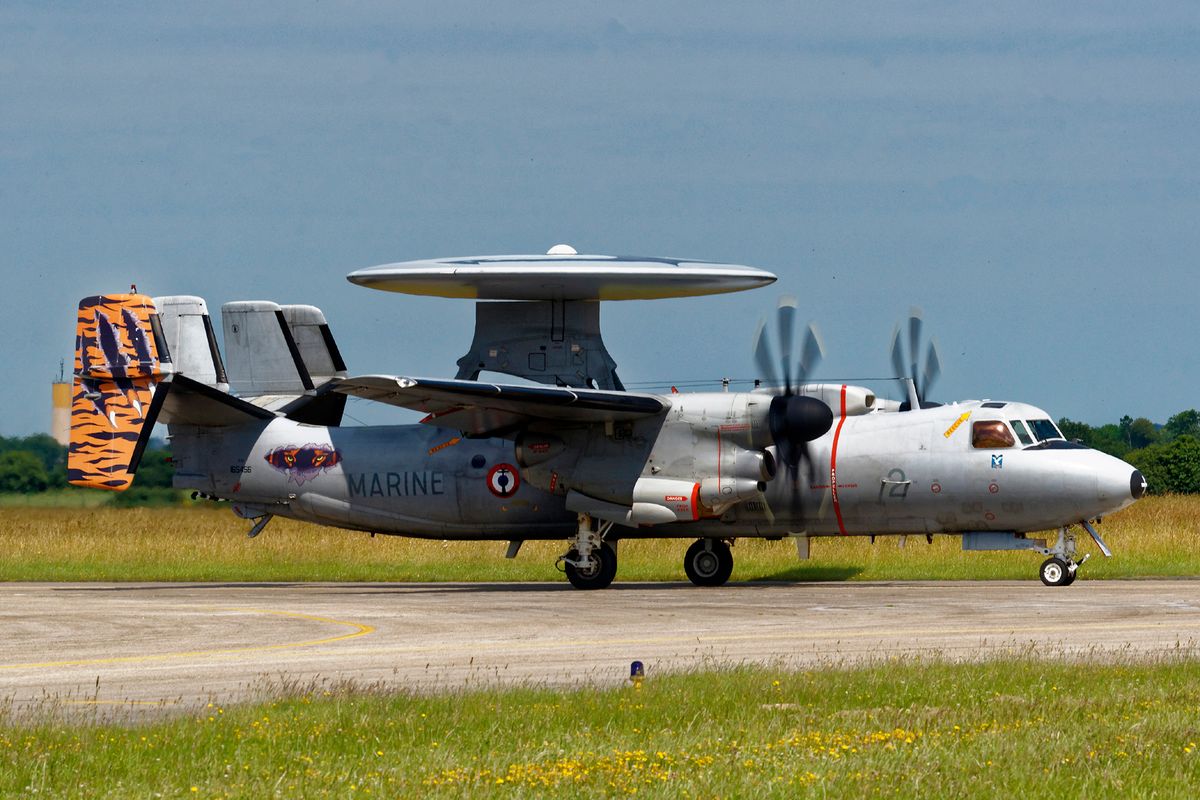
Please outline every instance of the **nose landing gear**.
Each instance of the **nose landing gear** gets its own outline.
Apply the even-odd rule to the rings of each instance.
[[[1054,556],[1043,562],[1040,568],[1040,579],[1046,586],[1069,586],[1074,582],[1077,576],[1078,568],[1086,557],[1078,563]]]
[[[1079,568],[1091,556],[1090,552],[1075,562],[1076,546],[1075,533],[1065,526],[1059,529],[1058,539],[1053,547],[1042,549],[1043,554],[1050,556],[1041,566],[1039,572],[1041,580],[1046,586],[1069,586],[1075,581]],[[1082,520],[1079,524],[1086,530],[1106,557],[1111,557],[1111,551],[1096,530],[1088,520]]]

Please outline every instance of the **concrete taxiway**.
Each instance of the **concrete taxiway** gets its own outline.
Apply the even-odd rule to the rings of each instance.
[[[143,711],[184,711],[210,701],[226,703],[252,699],[278,685],[348,680],[420,691],[483,684],[533,682],[557,685],[614,684],[625,680],[630,660],[645,661],[648,673],[712,664],[758,663],[794,666],[855,662],[897,654],[973,659],[1029,650],[1054,655],[1110,651],[1136,656],[1200,648],[1200,582],[1186,580],[1083,581],[1068,588],[1047,588],[1036,582],[950,582],[737,584],[709,590],[685,584],[617,584],[605,591],[582,592],[557,584],[0,584],[0,696],[21,709],[44,704]]]

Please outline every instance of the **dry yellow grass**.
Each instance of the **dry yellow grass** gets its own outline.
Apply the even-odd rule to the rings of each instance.
[[[235,518],[225,507],[142,509],[83,509],[9,508],[0,518],[0,580],[308,580],[471,581],[560,580],[553,564],[564,542],[529,542],[514,561],[503,559],[504,543],[443,542],[370,535],[276,519],[258,539],[246,540],[247,522]],[[814,540],[811,560],[800,563],[790,542],[737,541],[733,580],[957,579],[1032,578],[1041,559],[1030,553],[963,553],[958,538],[939,536],[928,546],[923,537],[910,537],[902,549],[895,537],[881,538],[873,545],[865,538]],[[1200,574],[1196,544],[1200,537],[1200,497],[1151,497],[1106,520],[1100,530],[1115,553],[1114,559],[1094,558],[1084,567],[1087,578]],[[618,581],[683,580],[682,557],[686,540],[626,540],[620,544],[621,564]],[[1085,533],[1080,540],[1084,551],[1095,549]]]

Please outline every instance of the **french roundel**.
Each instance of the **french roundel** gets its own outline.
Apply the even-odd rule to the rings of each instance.
[[[516,468],[510,464],[500,463],[491,468],[487,476],[487,484],[490,491],[499,498],[507,498],[515,494],[520,484],[520,479]]]

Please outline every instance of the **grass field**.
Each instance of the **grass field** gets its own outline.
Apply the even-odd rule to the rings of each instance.
[[[249,526],[222,507],[183,507],[118,509],[102,508],[4,508],[0,516],[0,580],[129,580],[226,581],[249,580],[412,581],[542,581],[562,579],[552,565],[564,542],[528,542],[516,560],[503,559],[504,544],[427,541],[356,533],[277,519],[254,541],[244,535]],[[922,537],[910,537],[902,549],[895,537],[878,539],[874,546],[866,538],[814,539],[810,561],[798,562],[793,544],[742,539],[736,543],[734,580],[1032,579],[1041,560],[1035,553],[962,553],[958,537],[938,537],[928,546]],[[1091,558],[1082,574],[1085,578],[1200,575],[1200,496],[1151,497],[1106,520],[1100,529],[1116,556]],[[618,581],[684,580],[681,561],[687,540],[628,540],[621,542]],[[1095,550],[1085,533],[1080,540],[1084,550]]]
[[[555,690],[532,687],[429,695],[341,685],[263,687],[273,700],[145,723],[105,706],[93,720],[77,707],[13,716],[0,701],[0,797],[263,797],[534,797],[547,796],[752,797],[968,796],[977,797],[1196,797],[1200,789],[1200,661],[1165,653],[1152,664],[1128,659],[1069,660],[1059,654],[1030,652],[1024,657],[965,664],[905,659],[852,667],[836,664],[801,672],[763,666],[650,676],[641,688]],[[557,580],[552,563],[563,543],[528,543],[516,561],[504,560],[502,544],[443,543],[356,534],[277,519],[256,541],[244,538],[247,525],[223,508],[7,508],[0,515],[0,580]],[[798,563],[791,544],[739,540],[734,580],[817,580],[1001,578],[1033,579],[1039,557],[1020,553],[962,553],[956,537],[936,537],[933,546],[913,537],[902,550],[895,540],[816,540],[811,561]],[[1084,578],[1200,574],[1198,498],[1150,498],[1105,521],[1102,530],[1117,557],[1091,559]],[[683,541],[625,541],[619,580],[682,580]]]
[[[0,493],[0,509],[25,508],[96,508],[110,503],[113,497],[111,493],[72,488],[50,490],[38,493]]]
[[[1195,797],[1200,789],[1200,663],[1166,657],[1156,664],[998,661],[967,665],[912,661],[798,672],[753,668],[674,675],[649,675],[643,687],[563,692],[531,688],[413,696],[358,690],[301,691],[265,704],[227,708],[212,706],[198,716],[143,724],[68,725],[49,717],[36,724],[0,726],[0,796],[85,797],[201,797],[328,796],[441,797],[638,796],[661,797]]]

